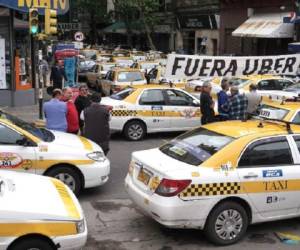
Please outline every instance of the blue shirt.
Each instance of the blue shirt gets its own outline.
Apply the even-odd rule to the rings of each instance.
[[[44,112],[46,119],[46,126],[48,129],[60,131],[65,132],[67,131],[67,121],[66,117],[67,113],[67,107],[66,103],[58,100],[59,99],[54,98],[44,104]]]
[[[224,115],[227,116],[228,114],[229,113],[225,110],[224,110],[222,106],[226,104],[227,104],[228,100],[228,96],[226,92],[223,90],[222,90],[218,93],[217,97],[218,95],[218,111],[220,115]]]

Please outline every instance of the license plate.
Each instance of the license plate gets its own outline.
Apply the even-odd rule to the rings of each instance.
[[[147,186],[148,185],[150,180],[152,176],[152,175],[145,170],[146,169],[141,168],[139,172],[138,177],[137,179],[141,182]]]

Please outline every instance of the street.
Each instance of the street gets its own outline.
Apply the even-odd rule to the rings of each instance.
[[[206,241],[201,231],[195,230],[187,230],[169,229],[165,228],[146,216],[139,212],[129,198],[125,191],[124,184],[124,179],[127,173],[131,152],[138,150],[143,150],[159,146],[165,141],[174,138],[178,133],[164,133],[147,136],[144,141],[136,142],[127,141],[121,134],[112,135],[111,148],[109,155],[111,162],[111,172],[110,181],[102,187],[86,190],[79,197],[80,202],[84,210],[87,219],[89,235],[85,250],[111,250],[118,249],[123,250],[128,249],[132,250],[139,249],[167,250],[188,249],[212,249],[214,246]],[[218,247],[220,249],[299,249],[299,245],[291,246],[280,242],[273,233],[278,232],[286,232],[300,235],[299,219],[294,219],[285,221],[273,222],[250,226],[246,237],[240,242],[234,245],[226,247]]]

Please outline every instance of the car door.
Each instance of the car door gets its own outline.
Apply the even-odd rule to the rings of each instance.
[[[151,131],[156,131],[163,130],[165,131],[170,129],[170,124],[169,110],[166,105],[166,100],[162,89],[145,89],[142,93],[138,101],[138,109],[140,110],[140,114],[143,118],[147,125],[148,131],[153,130]]]
[[[167,105],[166,107],[169,111],[171,115],[170,122],[172,129],[181,130],[186,130],[200,126],[200,102],[182,91],[177,89],[167,89],[163,92],[165,92],[167,99]]]
[[[11,128],[4,124],[0,124],[0,170],[9,170],[18,171],[22,172],[35,173],[36,163],[36,147],[35,143],[31,141],[17,131]]]
[[[289,141],[286,136],[277,136],[275,137],[263,138],[250,143],[243,152],[238,164],[238,173],[243,189],[247,194],[249,198],[260,215],[265,218],[273,218],[295,214],[299,205],[299,202],[295,202],[295,195],[300,195],[295,188],[295,184],[300,178],[300,172],[294,164],[295,152],[291,149]]]
[[[108,72],[105,77],[101,82],[102,88],[103,91],[106,96],[110,95],[110,92],[113,79],[113,73],[112,71],[108,71]]]

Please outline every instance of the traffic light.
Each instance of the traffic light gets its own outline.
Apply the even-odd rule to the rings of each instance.
[[[57,32],[57,11],[55,10],[49,9],[45,9],[45,34],[49,35],[56,34]]]
[[[31,8],[29,12],[29,20],[30,34],[35,35],[38,33],[39,27],[39,16],[38,9],[34,8]]]

